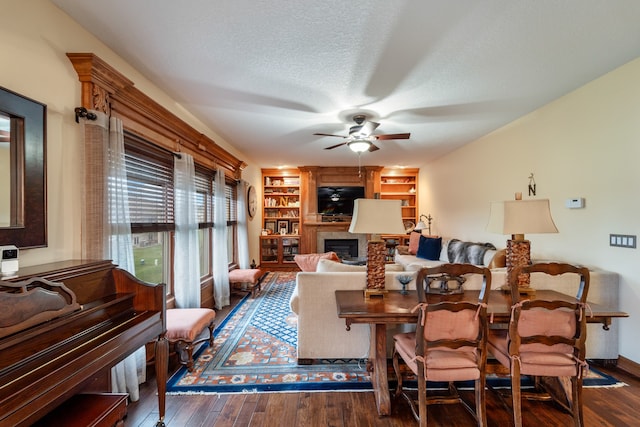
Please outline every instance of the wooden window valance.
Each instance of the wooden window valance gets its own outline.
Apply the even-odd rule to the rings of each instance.
[[[196,163],[213,168],[217,166],[223,167],[230,178],[239,179],[246,164],[218,145],[211,139],[195,129],[134,87],[134,83],[125,77],[93,53],[66,53],[77,73],[82,86],[81,106],[88,109],[100,111],[121,119],[125,130],[170,151],[182,151],[192,155]]]

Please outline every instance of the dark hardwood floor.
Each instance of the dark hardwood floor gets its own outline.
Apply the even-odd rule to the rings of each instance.
[[[394,401],[392,416],[378,417],[372,392],[340,393],[336,392],[290,393],[167,396],[167,412],[165,422],[168,427],[276,426],[280,427],[319,426],[412,426],[417,425],[411,414],[408,404],[401,398]],[[628,386],[617,388],[583,388],[585,426],[640,426],[640,380],[623,372],[598,366],[599,370],[606,372],[625,382]],[[151,377],[149,381],[141,386],[141,399],[129,405],[125,426],[153,427],[158,417],[155,378]],[[523,404],[523,415],[525,426],[573,426],[571,417],[551,403],[526,401]],[[429,407],[429,426],[475,426],[475,419],[460,405],[438,405]],[[488,390],[487,395],[488,426],[512,426],[510,413],[494,391]],[[217,313],[218,322],[230,311],[233,305]],[[462,396],[469,402],[473,402],[473,395],[469,392]],[[232,303],[236,303],[240,296],[232,294]]]

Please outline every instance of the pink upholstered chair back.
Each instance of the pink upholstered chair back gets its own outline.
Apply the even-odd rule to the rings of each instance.
[[[398,381],[396,394],[402,394],[402,378],[398,361],[400,356],[418,377],[418,409],[413,399],[408,399],[414,415],[421,426],[427,426],[427,403],[453,403],[462,402],[454,384],[455,381],[474,380],[475,414],[479,426],[486,426],[486,410],[485,399],[487,344],[488,327],[487,320],[487,305],[491,283],[491,274],[489,269],[469,264],[444,264],[436,267],[420,269],[417,277],[418,305],[419,312],[415,334],[407,333],[394,336],[396,341],[393,362]],[[439,295],[427,297],[426,288],[430,286],[431,279],[460,281],[470,275],[482,275],[482,286],[477,298],[469,299],[469,294]],[[450,382],[450,396],[427,396],[426,380]]]
[[[417,281],[418,298],[423,307],[420,312],[416,330],[416,336],[423,336],[425,340],[417,340],[416,349],[416,354],[422,356],[430,349],[435,348],[439,350],[454,351],[458,350],[475,352],[481,349],[482,357],[486,358],[487,304],[491,282],[491,275],[489,269],[469,264],[444,264],[433,268],[424,268],[419,271]],[[460,295],[442,296],[440,301],[436,303],[427,303],[427,296],[426,289],[429,277],[444,275],[452,278],[465,276],[472,274],[479,274],[483,276],[483,283],[477,301],[462,301]],[[483,360],[479,367],[484,368]]]
[[[586,301],[589,284],[589,274],[588,269],[567,264],[555,263],[544,263],[521,267],[514,271],[513,277],[517,278],[520,273],[542,273],[551,275],[568,274],[578,274],[580,284],[574,301],[545,301],[519,294],[517,285],[512,287],[512,316],[509,332],[509,352],[511,357],[521,360],[521,374],[540,374],[540,369],[545,369],[545,375],[554,376],[566,375],[568,364],[574,369],[578,369],[575,360],[584,361],[585,356],[586,324]],[[565,358],[558,358],[564,354]],[[563,292],[562,288],[556,291]]]

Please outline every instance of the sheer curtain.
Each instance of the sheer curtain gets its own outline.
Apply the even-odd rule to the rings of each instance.
[[[237,236],[238,260],[239,268],[244,269],[248,269],[250,266],[249,257],[248,234],[247,194],[248,186],[246,181],[242,180],[238,183],[237,192]]]
[[[200,308],[201,302],[198,233],[198,225],[196,207],[195,168],[192,155],[181,153],[174,158],[175,226],[174,288],[176,305],[179,308]]]
[[[108,224],[105,230],[104,240],[107,244],[106,256],[121,268],[135,275],[135,270],[129,213],[126,169],[125,165],[123,129],[121,120],[113,117],[109,121],[109,137],[105,168],[106,196],[106,216]],[[113,392],[128,392],[132,401],[137,401],[139,397],[139,384],[146,380],[146,356],[145,347],[143,346],[114,367],[111,371],[112,385]]]
[[[215,175],[214,202],[214,235],[212,257],[213,255],[213,270],[215,307],[219,309],[230,304],[230,297],[228,267],[229,263],[228,259],[226,203],[225,192],[225,177],[223,167],[217,167]]]

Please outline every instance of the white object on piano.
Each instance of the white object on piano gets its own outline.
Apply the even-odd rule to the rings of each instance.
[[[18,260],[19,250],[16,246],[12,245],[5,245],[0,247],[0,274],[3,276],[8,276],[16,273],[19,268],[19,264]]]

